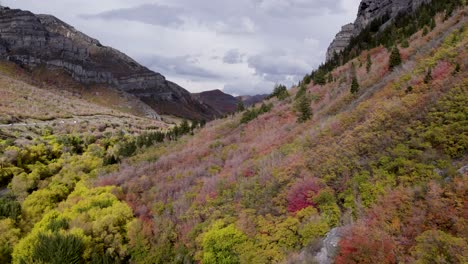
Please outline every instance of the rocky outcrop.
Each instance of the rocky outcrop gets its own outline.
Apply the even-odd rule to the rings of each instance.
[[[336,54],[338,54],[346,48],[349,44],[352,37],[354,33],[354,28],[355,30],[354,24],[350,23],[342,27],[340,32],[338,33],[333,41],[330,45],[327,51],[326,60],[328,61],[332,59],[335,55]]]
[[[50,15],[36,15],[27,11],[0,7],[0,57],[29,68],[40,66],[63,69],[71,75],[75,80],[85,84],[100,83],[108,84],[116,88],[136,96],[160,114],[169,114],[192,119],[213,119],[217,113],[214,109],[192,97],[190,93],[176,84],[166,80],[161,74],[152,71],[141,65],[126,55],[110,47],[105,47],[98,41],[76,30],[71,26]]]
[[[421,4],[430,2],[430,0],[362,0],[360,4],[356,21],[354,23],[355,29],[353,34],[357,35],[374,20],[382,17],[388,15],[390,20],[395,17],[402,12],[410,13],[417,9]]]
[[[399,13],[410,13],[416,10],[421,4],[430,2],[432,0],[362,0],[359,7],[357,17],[354,23],[343,26],[342,30],[337,35],[329,47],[327,53],[327,61],[333,58],[334,53],[339,53],[348,46],[352,37],[356,36],[374,20],[387,16],[389,21],[396,17]]]

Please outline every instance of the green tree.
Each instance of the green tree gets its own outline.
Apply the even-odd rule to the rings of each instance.
[[[432,71],[433,70],[429,69],[425,76],[424,81],[425,84],[427,84],[431,82],[432,80]]]
[[[237,110],[235,111],[240,112],[241,112],[245,111],[245,107],[244,103],[242,99],[239,99],[237,103]]]
[[[430,230],[423,233],[416,238],[417,244],[412,254],[415,258],[417,264],[442,263],[468,263],[468,245],[464,238],[458,238],[439,230]]]
[[[354,77],[352,81],[351,88],[351,92],[352,94],[356,94],[359,90],[359,85],[358,81],[356,77]]]
[[[247,237],[232,224],[224,227],[224,221],[217,221],[207,232],[203,234],[203,264],[232,264],[239,263],[239,256],[241,252],[239,252],[239,247],[247,241]]]
[[[269,97],[270,98],[276,97],[280,100],[283,100],[289,97],[289,94],[287,90],[287,87],[281,84],[280,85],[276,85],[273,92]]]
[[[390,57],[389,67],[391,71],[392,70],[396,67],[400,65],[402,63],[400,51],[399,51],[398,47],[395,46],[392,50]]]
[[[307,95],[305,94],[299,98],[296,102],[295,109],[296,107],[296,111],[298,114],[298,121],[299,123],[303,123],[310,119],[312,116],[311,102],[311,98]]]
[[[370,54],[367,55],[367,60],[366,67],[367,73],[369,73],[371,69],[372,65],[372,59]]]
[[[82,255],[85,248],[84,244],[81,239],[73,235],[68,234],[64,235],[60,233],[54,233],[50,234],[39,234],[38,238],[38,242],[36,246],[33,251],[32,259],[40,263],[61,264],[63,263],[78,264],[83,262]]]
[[[313,80],[315,84],[321,85],[325,85],[326,83],[326,74],[325,70],[319,69],[313,73]]]
[[[0,220],[0,263],[11,263],[11,255],[13,251],[14,246],[19,240],[21,233],[20,229],[16,228],[13,219],[6,219]]]
[[[409,43],[407,39],[405,38],[402,43],[401,46],[404,48],[408,48],[409,47]]]

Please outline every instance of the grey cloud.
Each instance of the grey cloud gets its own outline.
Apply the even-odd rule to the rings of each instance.
[[[271,93],[274,87],[275,83],[273,82],[264,81],[257,83],[237,82],[226,84],[224,87],[223,92],[230,94],[237,95],[248,95],[267,94]]]
[[[233,49],[233,50],[228,51],[223,58],[223,62],[227,64],[238,64],[243,62],[243,60],[244,54],[241,54],[237,49]]]
[[[208,79],[217,79],[221,77],[219,75],[196,65],[198,60],[196,58],[189,56],[170,57],[158,56],[154,55],[150,57],[141,58],[140,61],[145,65],[153,70],[161,73],[164,75],[175,75],[184,76],[188,78],[193,80]]]
[[[176,7],[172,7],[156,4],[146,4],[135,7],[111,10],[97,14],[84,14],[79,17],[86,18],[116,19],[120,19],[134,21],[155,25],[159,25],[171,27],[177,27],[183,25],[184,22],[179,16],[183,10],[183,9]]]
[[[263,76],[266,75],[303,75],[311,70],[311,66],[306,63],[295,58],[284,55],[267,54],[263,55],[259,55],[253,56],[249,58],[248,63],[249,67],[255,69],[257,75]]]
[[[341,6],[341,1],[319,0],[254,0],[257,4],[259,8],[270,15],[274,16],[283,17],[300,16],[304,15],[306,16],[322,14],[325,12],[333,13],[337,14],[345,11]]]

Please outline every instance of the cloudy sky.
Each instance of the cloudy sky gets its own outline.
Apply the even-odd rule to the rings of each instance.
[[[290,85],[324,61],[326,49],[341,26],[354,20],[360,0],[59,0],[1,0],[2,5],[29,10],[33,12],[54,15],[86,34],[99,40],[102,44],[119,49],[151,69],[158,72],[192,92],[207,90],[220,89],[235,95],[269,93],[277,82]]]

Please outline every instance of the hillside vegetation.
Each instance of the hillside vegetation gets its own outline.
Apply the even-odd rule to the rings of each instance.
[[[321,240],[331,229],[339,227],[342,233],[335,259],[335,263],[466,263],[468,259],[467,207],[468,177],[466,166],[468,142],[467,7],[463,6],[433,14],[434,28],[421,27],[406,38],[395,37],[393,46],[375,45],[366,50],[355,49],[355,55],[331,66],[318,80],[316,72],[288,91],[280,85],[265,103],[228,117],[210,122],[205,126],[186,122],[170,130],[128,134],[121,131],[78,131],[73,134],[55,134],[53,129],[26,140],[17,135],[7,140],[0,140],[0,181],[8,189],[0,189],[0,262],[35,263],[310,263],[321,246]]]

